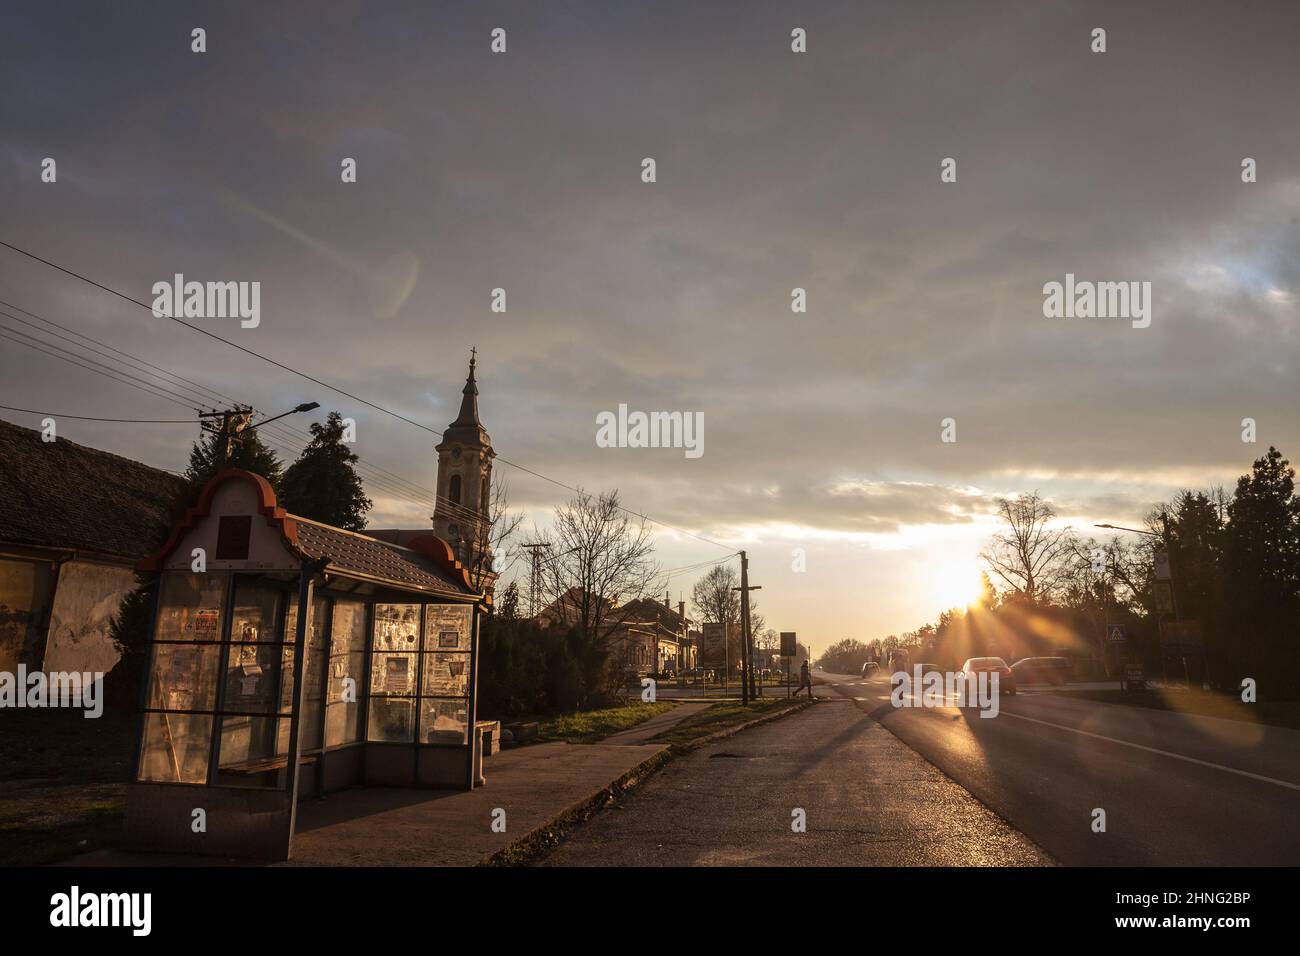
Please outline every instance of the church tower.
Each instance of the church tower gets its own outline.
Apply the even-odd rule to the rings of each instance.
[[[433,521],[434,533],[449,543],[460,561],[473,573],[477,570],[487,576],[491,563],[490,540],[491,473],[494,454],[490,437],[480,421],[477,402],[478,390],[475,378],[476,350],[472,349],[468,376],[464,387],[458,416],[444,431],[442,441],[434,448],[438,455],[437,480],[437,499]]]

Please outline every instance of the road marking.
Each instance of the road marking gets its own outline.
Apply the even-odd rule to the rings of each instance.
[[[1226,772],[1300,791],[1300,785],[1274,778],[1147,746],[1030,717],[1003,710],[999,716],[1015,718],[1118,744]]]

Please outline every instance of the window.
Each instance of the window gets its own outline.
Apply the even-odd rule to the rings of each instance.
[[[420,743],[464,745],[468,739],[468,701],[471,670],[471,608],[465,605],[442,605],[426,604],[423,644],[421,694],[419,720],[419,739]]]
[[[229,515],[219,517],[216,560],[247,560],[249,552],[252,518],[248,515]]]
[[[460,474],[451,475],[449,486],[449,496],[453,504],[461,505],[462,489],[462,480]]]
[[[217,572],[205,574],[173,573],[163,574],[156,631],[147,673],[146,712],[138,777],[143,781],[201,784],[207,782],[213,722],[216,707],[222,632],[228,574]]]
[[[308,621],[306,646],[304,650],[306,664],[302,714],[300,720],[302,727],[300,742],[300,752],[307,753],[320,750],[322,745],[322,690],[326,667],[325,628],[328,622],[326,602],[325,597],[316,597],[313,602],[311,615]],[[286,631],[288,641],[296,641],[297,615],[296,608],[290,607]],[[292,672],[293,647],[290,643],[285,649],[287,662],[286,668]],[[292,695],[293,688],[291,678],[286,686],[287,694]]]
[[[415,736],[415,705],[419,651],[420,605],[376,605],[374,635],[372,650],[370,690],[371,694],[368,739],[372,741],[411,742]]]
[[[489,508],[490,480],[488,475],[483,475],[481,481],[479,503],[478,501],[479,509],[483,514],[488,514]]]
[[[366,641],[366,606],[359,602],[337,600],[333,612],[327,680],[325,743],[327,748],[357,742],[360,738],[360,706],[359,701],[364,670]]]
[[[234,578],[230,616],[229,640],[223,645],[224,675],[218,730],[218,756],[215,783],[225,786],[282,788],[287,785],[289,740],[294,688],[293,645],[296,640],[296,592],[285,586],[250,575],[237,574]]]

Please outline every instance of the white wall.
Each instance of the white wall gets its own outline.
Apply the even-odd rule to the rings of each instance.
[[[72,560],[60,567],[50,621],[43,667],[45,671],[109,672],[119,659],[110,636],[110,622],[117,613],[121,599],[135,587],[135,576],[129,567]]]

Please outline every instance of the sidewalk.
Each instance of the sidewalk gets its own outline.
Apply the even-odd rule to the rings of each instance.
[[[689,717],[706,710],[717,701],[700,701],[680,704],[670,710],[666,711],[628,729],[609,736],[599,743],[603,745],[630,745],[647,743],[652,738],[670,729]]]
[[[545,743],[509,749],[486,759],[484,766],[486,785],[469,792],[387,788],[354,788],[300,803],[291,861],[279,865],[324,866],[373,865],[424,866],[472,866],[593,801],[668,748],[645,741],[709,706],[703,702],[684,704],[596,744]],[[66,864],[82,866],[228,865],[232,861],[209,858],[102,850],[69,859]],[[505,810],[505,832],[492,832],[494,812]]]
[[[660,745],[574,744],[554,742],[506,750],[484,762],[486,786],[467,792],[362,787],[300,804],[292,859],[286,865],[323,866],[371,865],[472,866],[594,798],[665,748]],[[494,811],[505,811],[505,833],[492,832]]]

